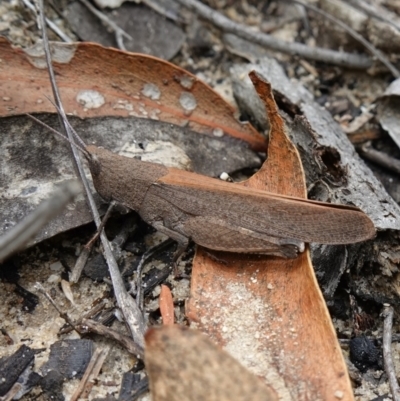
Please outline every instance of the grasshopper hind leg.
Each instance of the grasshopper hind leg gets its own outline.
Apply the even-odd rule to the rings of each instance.
[[[224,220],[213,217],[193,217],[188,219],[184,222],[182,231],[197,244],[213,250],[238,253],[247,253],[276,256],[287,258],[296,258],[299,253],[303,252],[305,247],[304,242],[293,239],[285,239],[273,237],[269,235],[244,228],[231,225]]]

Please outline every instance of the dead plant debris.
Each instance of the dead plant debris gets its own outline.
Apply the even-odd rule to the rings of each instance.
[[[94,241],[91,250],[85,247],[96,232],[83,196],[79,197],[33,239],[33,246],[3,261],[0,267],[0,397],[4,399],[150,399],[149,386],[155,400],[180,399],[188,392],[187,382],[208,383],[221,399],[233,399],[217,386],[232,379],[246,394],[266,393],[265,399],[295,400],[300,399],[349,400],[398,399],[397,378],[400,371],[400,345],[398,339],[400,209],[398,84],[400,7],[394,1],[237,1],[147,0],[140,3],[105,0],[92,2],[101,14],[94,14],[80,1],[46,2],[44,9],[48,25],[54,66],[64,108],[73,127],[89,142],[119,153],[216,177],[228,174],[237,182],[252,177],[245,185],[266,186],[275,192],[288,186],[290,195],[302,196],[306,188],[309,198],[361,207],[379,229],[375,240],[348,246],[310,245],[311,259],[306,252],[292,262],[272,257],[213,253],[190,245],[175,269],[171,269],[175,244],[125,210],[114,208],[105,227],[123,289],[131,300],[137,298],[146,327],[166,325],[149,331],[145,353],[115,300],[116,292],[98,242]],[[46,99],[52,94],[36,14],[29,0],[5,0],[0,3],[0,152],[0,231],[1,235],[31,212],[59,186],[76,180],[65,144],[22,115],[29,112],[59,130],[54,106]],[[270,136],[271,146],[267,151],[265,134],[277,124],[273,113],[268,115],[246,74],[254,69],[269,80],[285,132],[297,148],[306,182],[291,177],[291,150],[285,156]],[[89,259],[79,280],[69,276],[84,248]],[[264,383],[224,355],[214,343],[221,345]],[[181,327],[190,325],[207,333],[210,339]],[[226,364],[224,371],[203,369],[208,364]],[[107,208],[106,201],[94,198],[102,214]],[[208,351],[200,361],[196,349]],[[46,296],[38,290],[37,282],[43,286]],[[267,156],[269,161],[254,175]]]

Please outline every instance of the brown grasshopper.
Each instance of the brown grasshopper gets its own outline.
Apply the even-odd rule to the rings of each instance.
[[[178,243],[177,258],[186,247],[190,238],[196,243],[209,249],[230,252],[262,254],[293,258],[304,250],[304,242],[313,242],[325,244],[347,244],[364,241],[375,236],[375,228],[369,217],[356,207],[338,205],[281,195],[237,185],[194,173],[119,155],[94,145],[86,146],[81,139],[79,148],[87,159],[96,191],[107,201],[115,201],[139,213],[143,220]]]

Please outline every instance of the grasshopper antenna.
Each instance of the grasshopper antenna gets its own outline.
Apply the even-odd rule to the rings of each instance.
[[[74,142],[72,142],[65,136],[42,121],[30,114],[26,114],[28,117],[37,123],[61,138],[77,148],[82,152],[87,159],[91,158],[90,157],[90,153],[83,147],[79,145]],[[81,143],[85,146],[86,146],[82,140],[81,139]]]
[[[81,146],[81,147],[86,148],[86,146],[87,146],[79,135],[72,126],[67,118],[63,116],[61,110],[58,106],[53,100],[46,96],[46,97],[50,102],[57,110],[59,114],[63,120],[64,124],[66,124],[69,128],[77,141],[78,141]]]

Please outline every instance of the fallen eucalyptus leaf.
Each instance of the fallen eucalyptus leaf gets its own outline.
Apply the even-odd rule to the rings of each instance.
[[[222,172],[232,173],[245,167],[257,167],[261,159],[248,149],[261,150],[267,140],[249,124],[242,124],[235,116],[235,110],[210,88],[188,72],[165,61],[146,55],[129,53],[107,48],[91,43],[77,43],[73,44],[51,43],[52,56],[65,112],[83,118],[106,116],[99,121],[92,120],[88,122],[74,119],[75,128],[89,144],[93,143],[124,154],[188,169],[218,177]],[[0,184],[4,196],[0,201],[1,233],[13,226],[32,210],[58,183],[75,178],[65,146],[38,127],[34,127],[22,117],[2,120],[0,144],[5,156],[0,160],[2,174]],[[25,113],[54,112],[54,106],[45,98],[51,95],[51,90],[41,44],[26,50],[14,48],[5,39],[0,37],[0,52],[5,62],[0,62],[0,91],[3,97],[0,103],[0,116],[13,116]],[[41,231],[35,239],[34,243],[66,230],[92,221],[82,197],[70,208]],[[107,120],[112,117],[126,117],[126,121],[118,118]],[[98,207],[103,202],[97,197]],[[91,132],[85,137],[84,131]],[[157,153],[156,159],[152,158]]]

